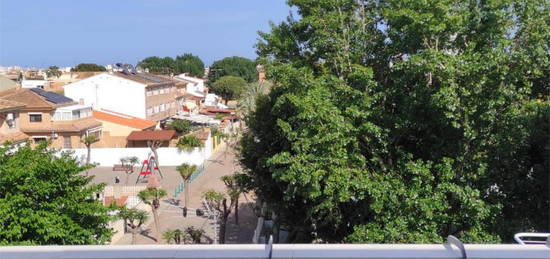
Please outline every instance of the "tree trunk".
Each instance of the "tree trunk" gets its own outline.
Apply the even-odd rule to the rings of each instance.
[[[136,240],[137,231],[137,227],[136,229],[132,229],[131,231],[132,235],[132,239],[131,244],[134,245]]]
[[[158,212],[156,208],[152,207],[153,217],[154,217],[154,221],[156,232],[156,242],[159,242],[161,234],[160,232],[160,228],[158,218]]]
[[[237,197],[237,199],[235,201],[235,224],[238,225],[239,225],[239,216],[238,211],[239,201],[239,197]]]
[[[90,159],[91,153],[91,145],[89,144],[86,145],[87,149],[87,156],[86,163],[87,165],[90,164],[91,158]]]
[[[188,179],[184,181],[185,189],[184,206],[185,207],[187,208],[188,207],[189,195],[190,191],[189,190],[189,180],[191,179]]]
[[[219,240],[219,244],[225,244],[225,236],[226,230],[227,216],[223,215],[222,217],[222,221],[220,223]]]

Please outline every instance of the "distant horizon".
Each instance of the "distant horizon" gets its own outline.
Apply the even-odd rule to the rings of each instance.
[[[5,67],[46,68],[50,66],[73,67],[81,63],[94,63],[100,65],[123,63],[135,65],[141,60],[149,56],[173,57],[187,53],[199,56],[206,66],[210,66],[214,61],[231,56],[239,56],[253,59],[257,57],[254,46],[258,37],[257,31],[269,31],[269,22],[279,23],[285,19],[290,10],[284,0],[258,2],[253,0],[217,1],[189,1],[167,0],[153,2],[142,0],[133,1],[131,6],[120,1],[114,2],[102,0],[91,2],[72,1],[68,0],[44,1],[21,0],[17,1],[0,0],[0,66]]]

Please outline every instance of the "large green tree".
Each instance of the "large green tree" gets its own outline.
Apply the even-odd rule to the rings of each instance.
[[[242,160],[252,188],[261,200],[265,201],[277,215],[277,224],[289,227],[291,242],[310,241],[317,238],[329,242],[442,242],[447,235],[454,235],[468,242],[493,242],[512,239],[511,233],[518,231],[550,231],[548,176],[550,171],[548,150],[550,106],[548,92],[549,50],[548,5],[543,1],[465,1],[451,0],[417,1],[388,0],[378,1],[326,0],[322,1],[290,0],[289,4],[297,10],[299,19],[291,16],[279,25],[272,25],[271,33],[261,33],[258,51],[275,86],[268,95],[257,98],[257,107],[247,118],[248,131],[242,139]]]
[[[138,62],[138,66],[142,68],[147,68],[150,73],[161,74],[168,74],[172,73],[176,74],[187,73],[192,76],[199,77],[203,78],[204,72],[204,64],[200,58],[190,53],[185,53],[185,54],[176,56],[175,59],[171,57],[166,57],[162,58],[155,56],[148,57]]]
[[[234,76],[243,78],[247,82],[252,82],[258,80],[258,74],[256,70],[256,63],[252,60],[242,57],[232,56],[234,57],[227,57],[216,61],[210,66],[210,70],[208,78],[211,83],[215,82],[219,79],[225,76]]]
[[[243,78],[235,76],[225,76],[220,78],[210,86],[211,91],[222,97],[225,101],[226,105],[229,100],[233,100],[238,99],[247,88],[247,83]]]
[[[72,72],[97,72],[106,71],[106,68],[103,66],[92,63],[81,63],[71,69]]]
[[[174,73],[175,69],[175,63],[174,59],[170,57],[166,57],[162,58],[155,56],[151,56],[153,57],[148,57],[138,62],[138,66],[145,69],[148,69],[150,73],[159,74],[167,74]]]
[[[187,73],[192,76],[202,78],[204,75],[204,64],[200,58],[190,53],[185,53],[185,54],[177,56],[174,61],[175,71],[176,74]]]
[[[25,244],[30,245],[65,245],[104,244],[108,242],[112,234],[112,230],[108,226],[109,219],[108,210],[100,201],[94,199],[96,193],[101,193],[103,185],[90,184],[91,177],[85,177],[80,174],[90,167],[81,166],[73,157],[66,153],[57,156],[52,150],[47,149],[46,143],[42,143],[35,148],[26,145],[16,149],[12,146],[0,146],[0,244],[5,245]]]

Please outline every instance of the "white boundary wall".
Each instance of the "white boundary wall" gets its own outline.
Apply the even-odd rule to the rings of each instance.
[[[199,165],[204,163],[204,161],[210,157],[212,153],[212,138],[209,136],[203,148],[196,148],[192,151],[182,151],[174,147],[168,147],[158,148],[157,150],[159,158],[160,166],[178,166],[184,163]],[[100,166],[110,167],[116,164],[120,164],[120,158],[130,156],[136,156],[140,161],[140,163],[147,158],[150,153],[152,153],[150,148],[91,148],[91,163],[96,163]],[[74,156],[82,163],[86,162],[87,151],[86,147],[81,149],[62,149],[62,151],[70,151],[74,152]]]

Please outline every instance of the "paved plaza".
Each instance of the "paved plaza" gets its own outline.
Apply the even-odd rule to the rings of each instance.
[[[194,215],[194,209],[198,208],[204,209],[202,202],[202,193],[210,189],[225,192],[226,188],[224,184],[220,179],[221,176],[231,174],[240,170],[233,152],[222,147],[205,162],[205,169],[190,185],[190,191],[189,208],[193,209],[189,211],[187,217],[183,217],[182,210],[185,192],[180,193],[174,198],[174,189],[183,182],[175,167],[160,167],[163,176],[160,180],[161,187],[167,191],[168,195],[161,203],[159,214],[161,232],[170,229],[184,229],[189,226],[202,229],[206,232],[205,242],[213,242],[214,234],[213,221],[205,217],[199,217]],[[234,212],[229,216],[226,237],[226,243],[251,243],[252,238],[257,218],[253,213],[254,197],[248,194],[240,196],[239,203],[239,226],[235,225]],[[88,173],[94,176],[93,183],[104,183],[108,185],[135,185],[139,171],[139,165],[134,173],[128,176],[123,172],[112,171],[112,167],[99,167],[91,169]],[[136,238],[136,244],[156,244],[155,238],[157,235],[154,226],[152,222],[143,228],[144,232]],[[115,244],[131,244],[131,235],[128,233]],[[146,181],[139,181],[137,185],[147,185]],[[118,175],[121,183],[115,184],[115,179]],[[173,203],[179,201],[179,207]],[[166,243],[161,239],[157,243]]]

